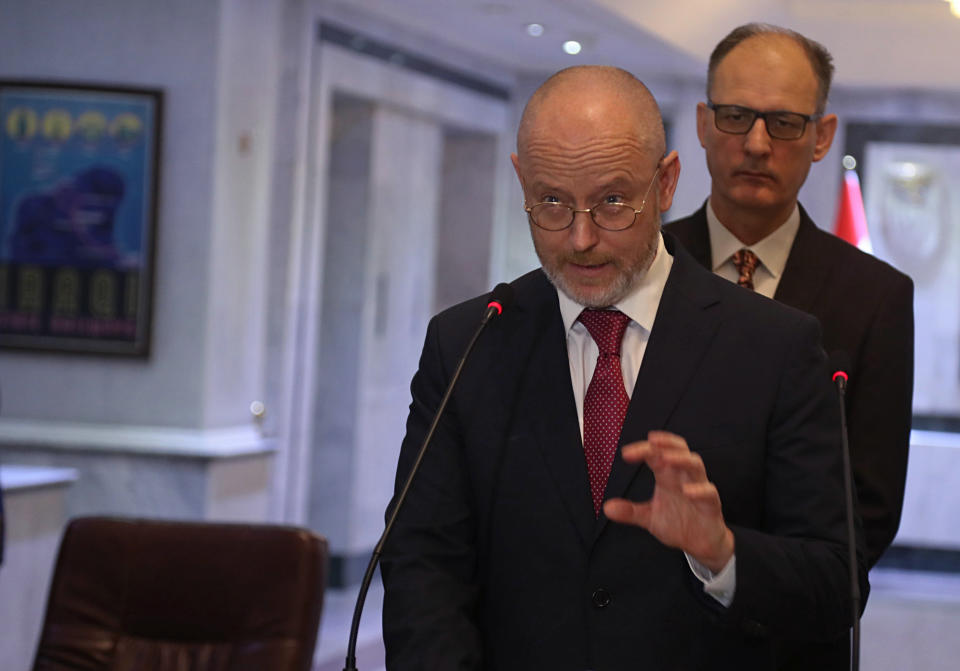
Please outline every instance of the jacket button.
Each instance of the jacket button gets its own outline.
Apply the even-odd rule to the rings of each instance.
[[[606,589],[600,588],[594,591],[591,598],[594,606],[599,609],[605,608],[611,601],[611,595]]]

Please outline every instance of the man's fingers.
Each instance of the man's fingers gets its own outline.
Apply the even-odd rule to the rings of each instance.
[[[666,431],[651,431],[648,435],[648,439],[627,444],[622,449],[623,458],[630,463],[635,463],[645,460],[654,454],[684,453],[689,451],[685,440],[681,437]]]
[[[720,501],[718,491],[713,483],[706,481],[685,483],[682,487],[682,494],[689,500],[696,505],[707,504],[719,506]]]
[[[650,455],[650,445],[648,441],[638,441],[623,446],[621,453],[624,460],[628,463],[638,464],[647,460]]]
[[[603,509],[604,513],[611,521],[639,526],[648,529],[650,516],[650,503],[635,503],[626,499],[618,498],[607,500],[603,505]]]
[[[707,481],[706,470],[700,455],[690,452],[685,453],[673,453],[663,455],[661,467],[665,468],[669,467],[680,471],[692,481]]]
[[[690,451],[683,437],[664,431],[651,431],[648,435],[648,440],[631,443],[624,446],[620,452],[625,462],[633,464],[645,463],[653,473],[658,485],[672,490],[693,482],[708,482],[705,466],[699,454]]]
[[[684,438],[676,434],[665,431],[655,430],[648,433],[648,440],[655,449],[670,451],[678,450],[683,451],[688,451],[689,449]]]
[[[650,468],[659,484],[675,487],[687,482],[694,482],[707,481],[706,470],[701,457],[697,454],[685,451],[677,451],[665,452],[650,448],[639,461],[645,462]]]

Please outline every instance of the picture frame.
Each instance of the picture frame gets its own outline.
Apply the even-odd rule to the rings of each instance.
[[[146,357],[150,351],[158,202],[163,95],[159,89],[45,81],[0,80],[0,348]]]

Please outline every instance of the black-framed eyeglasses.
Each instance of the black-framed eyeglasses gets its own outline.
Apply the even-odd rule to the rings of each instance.
[[[716,104],[711,101],[707,103],[707,107],[714,111],[715,126],[720,131],[732,134],[748,134],[758,118],[763,119],[767,133],[772,138],[784,140],[795,140],[802,137],[808,122],[817,121],[822,118],[822,114],[807,115],[788,111],[776,111],[762,112],[749,108],[737,105]]]
[[[644,210],[648,195],[659,173],[659,164],[644,194],[639,210],[626,203],[613,202],[609,203],[603,202],[586,209],[577,209],[563,203],[541,202],[524,208],[533,224],[547,231],[561,231],[571,226],[577,213],[588,213],[596,225],[603,229],[611,231],[620,231],[631,227],[640,213]]]

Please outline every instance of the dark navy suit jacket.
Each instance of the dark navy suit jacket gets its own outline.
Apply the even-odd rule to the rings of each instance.
[[[704,460],[709,479],[717,485],[736,548],[736,594],[728,610],[704,593],[681,551],[666,547],[644,530],[594,518],[567,358],[565,335],[555,290],[540,269],[513,281],[517,304],[490,325],[475,347],[383,554],[384,630],[388,669],[525,669],[580,670],[773,669],[782,640],[834,640],[850,624],[840,447],[836,429],[839,413],[814,318],[736,286],[704,270],[668,236],[664,238],[674,258],[622,430],[621,444],[645,438],[649,430],[664,429],[682,435]],[[486,303],[480,297],[443,312],[431,321],[412,389],[413,398],[398,467],[398,488],[406,478],[434,411]],[[648,467],[626,463],[617,455],[605,496],[648,499],[655,483]],[[866,593],[866,569],[861,565],[859,579]]]

